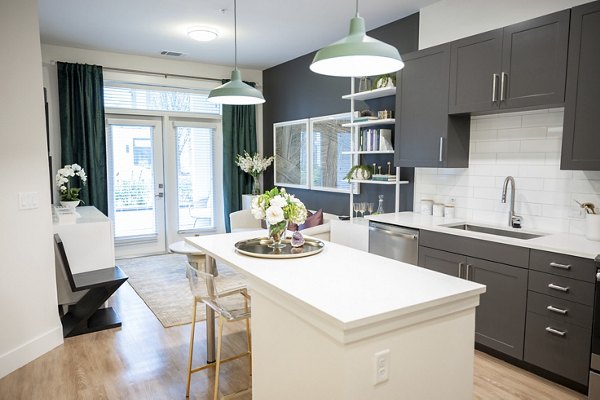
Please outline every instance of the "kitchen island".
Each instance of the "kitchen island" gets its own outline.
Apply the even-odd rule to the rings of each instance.
[[[253,398],[258,400],[281,399],[433,399],[437,398],[468,399],[472,398],[474,324],[479,295],[485,292],[485,286],[434,272],[328,242],[322,252],[311,257],[281,260],[249,257],[236,252],[234,246],[237,241],[265,235],[263,230],[189,238],[185,239],[216,260],[229,264],[247,277],[252,296]]]

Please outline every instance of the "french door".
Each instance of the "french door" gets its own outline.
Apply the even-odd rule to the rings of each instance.
[[[144,117],[146,118],[108,118],[107,123],[107,148],[109,216],[113,222],[115,242],[115,253],[117,257],[162,253],[166,251],[164,186],[163,171],[163,126],[161,118]]]
[[[188,236],[212,233],[223,230],[223,211],[222,202],[217,200],[222,198],[222,162],[221,152],[216,150],[222,147],[219,123],[215,121],[194,120],[187,118],[179,120],[165,116],[138,116],[126,117],[114,116],[107,119],[107,145],[109,196],[109,215],[114,224],[115,244],[115,256],[123,257],[165,253],[169,244]]]

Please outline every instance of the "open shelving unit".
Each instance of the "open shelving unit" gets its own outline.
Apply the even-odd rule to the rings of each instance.
[[[351,77],[351,93],[347,95],[342,96],[342,99],[350,100],[351,106],[351,123],[342,125],[352,129],[350,150],[342,153],[352,155],[352,166],[361,164],[361,156],[375,154],[384,155],[388,154],[393,155],[395,150],[359,150],[358,146],[361,128],[395,125],[395,119],[391,118],[383,119],[373,119],[355,122],[355,100],[367,100],[396,95],[396,87],[388,87],[355,93],[355,80]],[[351,183],[357,186],[362,184],[381,185],[395,185],[394,211],[399,212],[400,185],[407,184],[410,182],[405,180],[400,180],[400,168],[395,166],[395,181],[367,180],[350,180]],[[350,192],[350,210],[353,210],[354,196],[357,188],[353,187]],[[351,216],[354,217],[351,211]]]

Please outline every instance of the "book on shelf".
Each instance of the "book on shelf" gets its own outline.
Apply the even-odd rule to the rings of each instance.
[[[353,120],[353,122],[362,122],[376,120],[379,118],[375,116],[365,116],[363,117],[358,117]]]
[[[391,129],[364,128],[359,131],[358,151],[393,151],[393,147],[391,143]]]

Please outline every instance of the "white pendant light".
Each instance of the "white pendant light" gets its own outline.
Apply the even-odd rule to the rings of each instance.
[[[316,54],[310,67],[313,72],[325,75],[345,77],[351,77],[374,76],[394,72],[403,68],[404,64],[398,51],[395,47],[370,37],[366,35],[365,21],[358,13],[358,0],[356,0],[356,16],[351,20],[349,34],[344,38],[320,50]]]
[[[208,101],[219,104],[241,105],[258,104],[264,103],[265,99],[260,91],[243,82],[241,78],[241,74],[237,67],[237,10],[236,0],[234,0],[234,54],[235,60],[234,69],[231,74],[231,80],[228,82],[212,90],[209,94]]]

